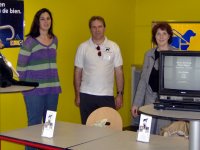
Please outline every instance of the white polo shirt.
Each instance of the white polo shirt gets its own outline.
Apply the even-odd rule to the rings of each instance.
[[[121,54],[119,46],[114,42],[109,40],[105,37],[105,38],[104,42],[100,45],[101,56],[98,56],[98,50],[96,49],[97,45],[93,43],[92,39],[91,38],[87,41],[83,43],[78,47],[75,59],[75,66],[76,66],[83,69],[82,74],[82,79],[81,83],[80,92],[89,94],[94,95],[100,95],[113,96],[114,76],[114,68],[123,65],[122,57]]]

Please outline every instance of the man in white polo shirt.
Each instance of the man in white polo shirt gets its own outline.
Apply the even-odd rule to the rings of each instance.
[[[87,41],[83,42],[78,48],[75,58],[74,81],[75,97],[75,101],[76,105],[80,107],[80,109],[82,124],[85,124],[87,119],[91,112],[98,108],[106,106],[107,107],[111,107],[115,109],[121,108],[123,104],[123,92],[124,84],[123,67],[122,69],[123,62],[119,46],[115,42],[108,40],[106,36],[104,35],[106,26],[103,18],[99,16],[93,16],[89,21],[89,26],[91,34],[91,38]],[[113,89],[115,77],[116,75],[117,94],[115,98],[114,97]]]

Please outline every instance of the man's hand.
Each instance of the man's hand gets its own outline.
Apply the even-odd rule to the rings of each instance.
[[[82,74],[82,68],[74,67],[74,83],[73,81],[74,85],[75,97],[75,104],[78,108],[80,105],[80,89]]]
[[[117,110],[121,108],[123,105],[123,95],[117,95],[115,99],[115,105]]]
[[[76,95],[75,100],[75,104],[78,108],[80,105],[80,97],[77,97]]]

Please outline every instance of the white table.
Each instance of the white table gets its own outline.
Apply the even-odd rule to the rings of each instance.
[[[189,140],[189,150],[200,150],[200,112],[183,111],[167,110],[158,110],[154,109],[154,105],[152,103],[151,105],[147,105],[139,108],[139,111],[142,113],[156,117],[171,118],[173,118],[179,120],[186,120],[190,122]]]
[[[31,146],[43,149],[50,150],[70,149],[70,147],[92,141],[118,132],[120,132],[109,128],[92,127],[84,125],[72,123],[62,122],[56,122],[54,133],[54,137],[52,138],[41,137],[42,130],[43,126],[43,124],[36,125],[21,129],[10,131],[4,133],[0,133],[0,140],[3,140],[12,142],[29,146]]]
[[[180,137],[166,137],[155,135],[151,135],[149,143],[144,143],[136,141],[137,137],[137,133],[136,132],[128,131],[121,131],[99,139],[86,143],[72,147],[70,148],[73,150],[187,150],[188,148],[188,140]]]
[[[0,87],[0,93],[12,93],[26,91],[34,89],[36,87],[30,86],[23,86],[11,85],[13,86],[6,87],[4,88]]]

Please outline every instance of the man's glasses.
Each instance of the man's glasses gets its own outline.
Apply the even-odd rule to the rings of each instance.
[[[98,52],[99,53],[97,53],[100,58],[101,54],[100,48],[99,44],[96,48]]]

